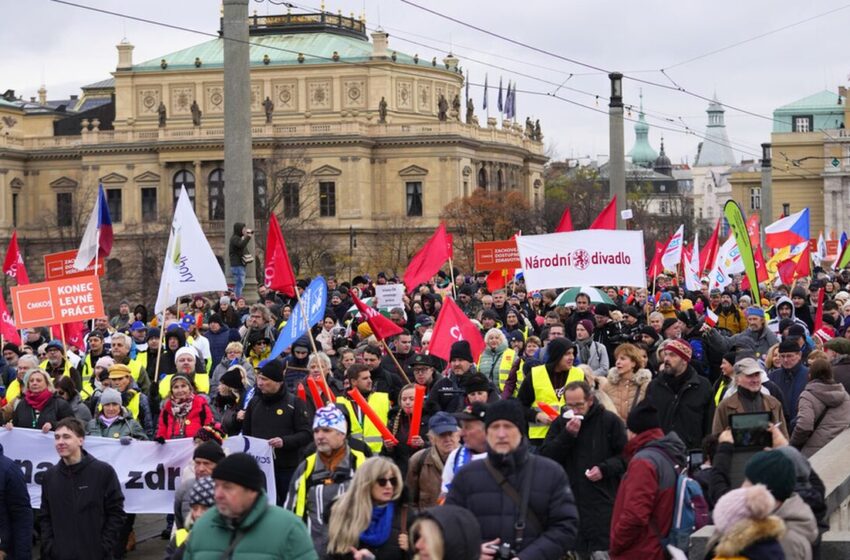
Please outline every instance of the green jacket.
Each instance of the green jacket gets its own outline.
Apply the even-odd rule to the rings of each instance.
[[[147,440],[148,438],[143,428],[132,416],[127,410],[122,407],[121,417],[115,420],[110,426],[106,426],[101,419],[99,415],[88,422],[86,430],[87,435],[97,436],[117,439],[124,436],[128,436],[138,440]]]
[[[211,509],[195,522],[187,542],[184,556],[184,560],[221,560],[234,538],[241,538],[229,557],[241,560],[269,560],[273,559],[302,560],[319,560],[306,525],[291,512],[269,504],[265,492],[261,492],[255,504],[238,527],[233,527],[229,521],[219,514],[216,508]]]

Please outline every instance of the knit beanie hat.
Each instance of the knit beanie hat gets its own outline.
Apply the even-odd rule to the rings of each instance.
[[[461,340],[453,343],[451,347],[449,361],[456,359],[464,360],[470,362],[474,362],[469,342],[465,340]]]
[[[663,335],[667,329],[675,325],[679,322],[679,318],[668,318],[663,321],[663,323],[661,329],[661,334]]]
[[[470,376],[464,376],[463,388],[466,394],[483,391],[489,391],[490,387],[490,382],[482,373],[477,372]]]
[[[592,322],[588,319],[583,319],[579,321],[578,320],[578,324],[582,326],[587,332],[589,336],[592,336],[594,331],[594,326]]]
[[[723,353],[722,359],[729,363],[729,364],[734,366],[736,361],[736,353],[734,352],[728,352],[724,354]]]
[[[687,362],[690,362],[692,355],[692,349],[689,343],[681,339],[671,339],[662,347],[667,351],[671,351]]]
[[[749,487],[744,487],[729,491],[720,498],[716,504],[713,513],[713,520],[720,533],[726,533],[738,523],[746,519],[761,520],[767,518],[776,507],[776,501],[764,484],[757,484]]]
[[[659,333],[651,326],[646,325],[642,327],[639,331],[641,335],[646,335],[652,337],[655,342],[657,342],[659,338]]]
[[[745,467],[745,475],[747,480],[754,484],[765,484],[775,499],[779,501],[784,501],[790,497],[794,490],[796,474],[793,462],[782,453],[776,450],[757,452],[747,463]]]
[[[210,477],[205,477],[196,480],[189,494],[188,499],[190,505],[202,505],[210,508],[215,505],[214,492],[214,480]]]
[[[765,313],[763,309],[755,307],[748,307],[746,310],[746,316],[749,317],[753,316],[755,317],[759,317],[763,319],[765,318]]]
[[[265,478],[263,473],[256,461],[252,456],[246,453],[233,453],[223,459],[217,464],[212,473],[212,478],[216,480],[221,480],[236,483],[248,489],[260,492],[265,488]]]
[[[119,363],[113,363],[109,368],[109,375],[110,379],[119,379],[131,376],[132,372],[127,365]]]
[[[259,369],[259,373],[265,377],[275,382],[283,382],[284,378],[284,368],[281,362],[277,359],[273,359],[262,362]]]
[[[514,399],[500,400],[488,405],[484,419],[486,429],[494,422],[500,420],[504,420],[516,425],[523,434],[526,430],[526,423],[523,411],[518,401]]]
[[[226,457],[223,449],[216,441],[207,440],[199,444],[194,450],[193,455],[193,459],[203,459],[208,460],[214,463],[218,463]]]
[[[643,400],[633,407],[627,417],[626,426],[633,434],[639,434],[651,429],[660,428],[660,423],[657,409],[647,401]]]
[[[220,383],[230,388],[239,390],[243,389],[242,376],[241,372],[243,371],[243,367],[236,365],[238,366],[230,366],[228,370],[224,373],[220,379]]]
[[[192,348],[187,346],[184,346],[177,349],[175,353],[175,360],[181,356],[185,354],[191,355],[193,358],[197,359],[197,354]]]
[[[612,309],[612,307],[605,303],[597,303],[594,308],[594,314],[607,317],[609,316]]]
[[[208,324],[217,323],[220,325],[223,325],[223,319],[221,315],[217,313],[213,313],[210,317],[207,322]]]
[[[550,341],[546,347],[547,361],[548,364],[557,364],[570,349],[574,349],[574,344],[568,339],[564,337],[557,337]]]
[[[194,384],[192,380],[188,375],[180,373],[175,373],[177,374],[173,374],[170,380],[170,387],[173,387],[177,381],[182,381],[186,382],[189,386],[194,388]]]
[[[102,405],[111,404],[116,404],[120,406],[123,404],[121,395],[116,389],[110,388],[106,388],[101,395],[99,403]]]
[[[367,338],[373,334],[372,329],[366,321],[364,321],[358,325],[357,330],[358,336],[362,339]]]
[[[101,367],[107,370],[114,365],[114,359],[110,356],[103,356],[97,360],[95,366],[97,367]]]
[[[796,340],[787,338],[780,342],[778,349],[779,353],[798,353],[802,351],[799,344]]]
[[[342,412],[333,404],[329,404],[316,410],[315,416],[313,422],[312,429],[327,428],[335,430],[343,434],[347,434],[347,422]]]

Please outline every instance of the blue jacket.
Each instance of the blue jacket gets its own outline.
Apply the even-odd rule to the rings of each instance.
[[[237,329],[231,329],[226,325],[222,325],[222,327],[216,334],[209,330],[204,335],[209,342],[212,364],[218,365],[224,356],[226,347],[229,342],[241,340]]]
[[[771,371],[767,377],[780,388],[784,396],[783,405],[785,417],[788,423],[789,434],[793,429],[793,427],[796,423],[797,410],[799,398],[805,387],[808,381],[808,368],[801,362],[791,370],[783,368],[778,368]]]
[[[25,480],[19,466],[13,461],[4,455],[2,445],[0,445],[0,548],[10,560],[27,559],[32,558],[32,543],[33,511],[30,504],[30,498]]]

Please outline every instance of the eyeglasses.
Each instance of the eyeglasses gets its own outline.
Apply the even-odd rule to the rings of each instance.
[[[389,483],[394,489],[398,484],[398,478],[394,477],[389,478],[381,477],[376,479],[376,485],[383,487]]]
[[[40,358],[44,358],[48,355],[45,353],[39,353],[36,355]]]

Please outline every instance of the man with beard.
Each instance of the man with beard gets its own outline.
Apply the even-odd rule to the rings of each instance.
[[[747,324],[742,312],[738,306],[734,304],[731,293],[725,292],[720,295],[720,304],[715,311],[718,317],[716,328],[721,329],[726,329],[731,334],[737,334],[741,332],[746,328]]]
[[[661,428],[665,433],[676,432],[688,449],[699,447],[704,436],[711,432],[714,410],[714,404],[712,388],[708,379],[699,375],[689,363],[692,357],[692,348],[687,342],[680,339],[671,339],[663,347],[659,375],[650,382],[645,399],[657,409]]]
[[[450,374],[438,380],[431,390],[428,400],[434,402],[439,410],[452,413],[460,412],[465,406],[465,383],[468,376],[475,372],[474,361],[468,341],[458,341],[452,344],[450,352]]]
[[[54,382],[63,376],[67,376],[71,378],[77,388],[82,386],[81,376],[78,369],[71,364],[70,360],[66,357],[63,344],[58,340],[51,340],[46,346],[47,359],[38,366],[50,375]]]

